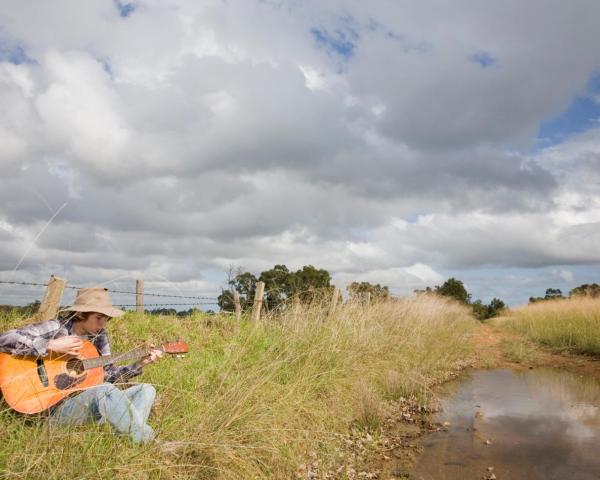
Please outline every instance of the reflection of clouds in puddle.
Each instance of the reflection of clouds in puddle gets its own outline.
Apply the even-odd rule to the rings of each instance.
[[[595,379],[578,376],[568,372],[551,369],[538,369],[533,371],[517,372],[502,370],[475,372],[467,382],[463,383],[459,392],[445,403],[444,409],[447,413],[466,417],[475,415],[476,410],[484,413],[479,419],[484,422],[499,418],[529,419],[539,417],[549,421],[559,421],[564,424],[564,433],[575,438],[585,440],[599,436],[600,418],[600,409],[596,406],[600,401],[600,385]],[[470,392],[465,398],[461,398],[461,390]],[[481,408],[474,408],[477,403]]]
[[[466,472],[484,472],[487,465],[495,465],[505,478],[549,479],[568,478],[572,480],[597,479],[600,468],[600,456],[596,453],[600,438],[600,382],[556,369],[538,369],[533,371],[516,372],[508,370],[479,371],[446,389],[449,395],[443,402],[443,411],[437,416],[440,421],[449,421],[451,425],[449,432],[435,434],[425,440],[425,452],[418,462],[417,471],[420,475],[431,474],[432,478],[463,479]],[[460,458],[467,463],[460,468],[451,468],[453,462]],[[493,440],[489,446],[484,443],[487,438]]]

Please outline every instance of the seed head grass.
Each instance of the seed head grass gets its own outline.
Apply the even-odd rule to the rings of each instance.
[[[518,333],[523,334],[535,342],[558,351],[570,351],[575,353],[600,355],[600,299],[587,297],[573,297],[575,298],[539,302],[512,310],[504,317],[496,321],[497,325],[505,326]]]
[[[232,316],[199,314],[186,318],[131,314],[111,321],[108,327],[113,353],[139,347],[142,342],[160,343],[182,337],[191,347],[185,358],[168,358],[147,368],[135,381],[154,384],[159,394],[149,421],[161,441],[182,442],[176,452],[165,451],[160,444],[134,445],[125,437],[114,435],[106,424],[52,429],[43,417],[22,417],[4,406],[0,412],[0,433],[4,441],[0,454],[0,477],[8,479],[54,479],[71,478],[242,479],[293,478],[298,465],[304,462],[310,450],[324,463],[336,456],[335,440],[352,427],[375,431],[381,427],[383,403],[402,397],[415,397],[425,404],[430,398],[430,386],[443,380],[471,353],[467,337],[476,324],[466,308],[434,296],[421,297],[363,305],[348,303],[338,305],[333,316],[326,301],[272,312],[255,324],[244,317],[238,326]],[[0,318],[1,331],[27,323],[23,317],[7,316]]]

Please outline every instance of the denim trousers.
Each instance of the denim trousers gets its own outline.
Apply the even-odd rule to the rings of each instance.
[[[50,421],[52,425],[80,425],[87,422],[108,423],[119,433],[129,435],[134,443],[145,443],[151,441],[154,437],[154,430],[146,423],[156,395],[154,387],[148,384],[137,384],[122,391],[109,382],[85,390],[81,393],[68,398],[51,412]]]

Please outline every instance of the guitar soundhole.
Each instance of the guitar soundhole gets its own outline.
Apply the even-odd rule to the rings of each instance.
[[[84,370],[83,363],[78,359],[69,359],[66,364],[66,369],[69,375],[80,375]]]
[[[66,367],[67,373],[63,373],[55,376],[53,381],[57,389],[64,390],[69,389],[74,387],[86,379],[86,375],[81,375],[84,371],[83,363],[78,359],[69,359],[66,363]]]

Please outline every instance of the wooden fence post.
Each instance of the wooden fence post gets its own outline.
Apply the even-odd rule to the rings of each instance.
[[[369,308],[371,303],[371,292],[367,292],[366,297],[366,307]]]
[[[340,290],[336,287],[334,287],[333,293],[328,316],[331,317],[335,314],[335,312],[337,305],[340,293]]]
[[[265,283],[263,282],[257,282],[253,308],[252,315],[252,322],[257,322],[260,320],[261,310],[263,302],[263,299]]]
[[[139,314],[143,315],[144,313],[144,300],[143,296],[144,286],[144,281],[140,279],[139,279],[137,280],[136,281],[136,313]]]
[[[239,325],[241,321],[241,309],[240,296],[238,291],[237,290],[233,290],[233,294],[235,311],[235,316],[237,324]]]
[[[52,275],[49,282],[43,299],[37,313],[32,317],[37,321],[46,321],[54,318],[59,310],[62,297],[66,284],[66,280]]]

